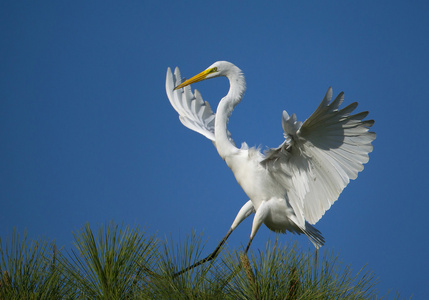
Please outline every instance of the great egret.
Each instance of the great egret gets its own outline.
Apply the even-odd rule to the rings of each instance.
[[[218,61],[199,74],[181,83],[180,69],[175,69],[174,78],[169,67],[166,78],[166,90],[170,103],[178,113],[180,121],[187,127],[205,136],[213,142],[219,154],[233,172],[238,183],[250,199],[241,208],[227,233],[215,250],[209,256],[176,274],[180,274],[217,256],[219,250],[235,228],[248,216],[255,212],[249,241],[245,251],[247,252],[254,237],[262,223],[275,232],[290,232],[298,234],[305,234],[317,249],[325,243],[321,233],[311,225],[316,223],[337,199],[351,179],[355,179],[369,159],[368,153],[373,149],[372,142],[377,135],[368,129],[374,124],[374,120],[363,120],[369,112],[363,112],[351,115],[358,105],[356,102],[338,110],[344,98],[343,91],[330,103],[333,89],[329,88],[319,107],[304,123],[297,121],[295,114],[290,115],[283,110],[282,123],[285,140],[279,147],[270,149],[263,153],[257,148],[249,148],[244,142],[241,148],[237,148],[230,136],[227,125],[230,116],[235,106],[241,101],[245,88],[245,81],[242,71],[234,64],[224,61]],[[222,98],[214,115],[208,102],[203,101],[201,95],[196,89],[193,95],[189,84],[223,75],[229,79],[230,89],[226,96]]]

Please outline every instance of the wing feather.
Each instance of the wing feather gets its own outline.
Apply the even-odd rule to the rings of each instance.
[[[297,122],[295,114],[289,117],[288,113],[283,111],[282,124],[286,139],[284,143],[277,148],[267,150],[261,163],[271,171],[278,180],[287,190],[288,198],[301,226],[307,221],[311,224],[315,224],[338,198],[351,179],[356,179],[359,172],[363,170],[363,164],[367,163],[369,159],[368,154],[373,150],[372,141],[377,137],[375,133],[369,131],[370,127],[374,124],[374,120],[363,120],[369,112],[362,112],[351,115],[358,105],[356,102],[341,109],[339,108],[344,99],[344,93],[340,93],[331,103],[333,89],[329,88],[321,103],[313,114],[303,123]]]
[[[170,68],[168,68],[166,78],[166,92],[170,102],[174,109],[178,112],[180,120],[184,126],[203,135],[214,142],[215,141],[214,130],[215,116],[208,102],[204,101],[201,95],[196,89],[193,95],[190,86],[187,86],[181,89],[175,90],[173,89],[181,83],[181,75],[178,68],[175,69],[174,78]]]

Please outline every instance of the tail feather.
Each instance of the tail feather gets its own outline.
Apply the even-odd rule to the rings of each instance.
[[[305,229],[302,229],[303,233],[306,235],[316,248],[317,249],[318,249],[324,245],[325,241],[324,237],[323,237],[321,232],[307,222],[306,221]]]

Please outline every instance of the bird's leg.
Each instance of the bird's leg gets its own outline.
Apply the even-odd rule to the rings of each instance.
[[[262,224],[266,217],[269,210],[269,206],[267,202],[263,201],[256,212],[255,216],[253,221],[251,234],[247,245],[244,254],[240,254],[241,265],[244,269],[246,275],[254,294],[256,299],[260,299],[260,294],[255,276],[252,270],[247,254],[251,244],[258,230]]]
[[[223,244],[224,244],[234,229],[230,228],[227,233],[215,249],[212,253],[205,258],[184,269],[174,274],[173,277],[175,277],[180,275],[196,267],[209,261],[210,261],[216,257]]]
[[[251,214],[255,212],[255,210],[253,204],[251,200],[250,200],[244,204],[241,208],[231,226],[232,231],[233,230],[245,219]]]
[[[246,255],[248,251],[253,240],[253,238],[250,238],[247,245],[245,251],[245,253]]]
[[[217,256],[221,248],[235,228],[246,218],[253,212],[254,212],[254,208],[252,203],[250,199],[246,204],[242,206],[242,207],[238,213],[231,227],[218,245],[212,253],[205,258],[182,270],[174,274],[173,277],[179,276],[180,275],[200,265],[212,260],[213,259]]]
[[[269,211],[269,203],[263,200],[255,214],[253,221],[251,233],[249,241],[245,250],[246,255],[250,247],[251,243],[257,232],[260,227],[265,219]]]
[[[254,220],[253,221],[251,234],[247,245],[244,254],[240,255],[241,262],[241,266],[244,267],[245,272],[248,279],[253,289],[254,294],[256,299],[260,299],[259,293],[258,286],[253,272],[248,259],[247,253],[254,238],[258,230],[267,216],[269,209],[269,203],[263,200],[255,214]]]

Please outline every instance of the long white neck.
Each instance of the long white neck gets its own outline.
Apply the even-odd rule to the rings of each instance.
[[[223,98],[221,100],[217,108],[216,116],[215,121],[215,139],[216,147],[220,156],[225,160],[226,157],[235,153],[237,153],[238,149],[233,142],[231,142],[228,138],[227,124],[234,108],[241,100],[245,90],[245,82],[243,74],[239,68],[234,66],[234,67],[226,76],[229,80],[230,84],[230,88],[228,94]]]

